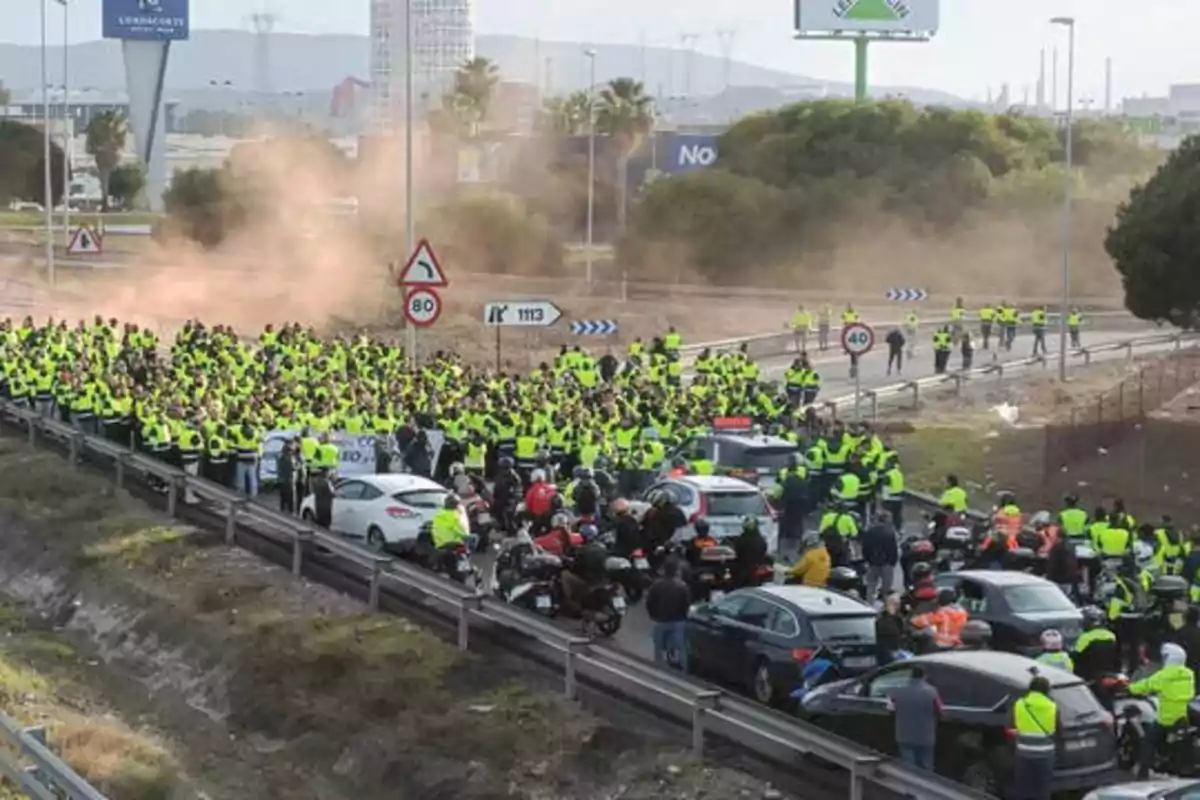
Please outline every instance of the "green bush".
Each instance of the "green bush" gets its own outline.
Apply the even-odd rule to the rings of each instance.
[[[553,274],[561,270],[565,256],[563,243],[553,231],[545,217],[530,210],[524,201],[512,195],[498,192],[470,190],[460,193],[429,209],[422,220],[420,229],[428,238],[438,242],[439,253],[457,270],[506,274]]]
[[[14,120],[0,119],[0,205],[7,205],[14,201],[34,202],[44,206],[45,188],[44,136],[39,129]],[[53,205],[58,205],[62,199],[64,159],[62,149],[51,141],[51,196]]]

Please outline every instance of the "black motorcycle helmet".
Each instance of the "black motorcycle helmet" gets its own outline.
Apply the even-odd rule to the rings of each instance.
[[[1097,606],[1091,605],[1081,609],[1084,630],[1091,630],[1103,627],[1106,621],[1106,617],[1103,611]]]
[[[710,531],[710,526],[705,519],[698,519],[692,524],[697,538],[704,538],[708,536]]]
[[[980,620],[969,620],[963,627],[960,633],[960,638],[964,647],[970,649],[986,649],[990,644],[993,634],[992,627],[987,622]]]
[[[857,589],[859,582],[859,577],[857,572],[853,568],[843,566],[831,569],[827,584],[828,588],[847,593]]]
[[[939,606],[946,606],[954,604],[957,600],[957,592],[951,588],[942,588],[938,591],[937,600]]]
[[[755,516],[747,515],[742,518],[742,531],[747,533],[758,532],[760,527],[759,519]]]
[[[514,460],[508,456],[503,456],[498,459],[498,467],[502,470],[510,470],[514,468]]]
[[[923,562],[919,562],[912,567],[911,574],[912,583],[917,583],[932,577],[933,573],[933,568],[929,563]]]
[[[550,497],[550,503],[551,513],[555,513],[561,511],[565,508],[565,502],[560,494],[556,493]]]

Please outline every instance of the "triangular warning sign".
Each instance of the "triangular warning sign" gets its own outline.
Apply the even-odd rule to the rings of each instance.
[[[409,287],[448,287],[448,281],[427,239],[420,239],[413,253],[397,278],[397,283],[402,286]]]
[[[67,248],[67,253],[71,255],[82,255],[89,254],[96,255],[102,253],[102,239],[89,225],[82,225],[75,229]]]

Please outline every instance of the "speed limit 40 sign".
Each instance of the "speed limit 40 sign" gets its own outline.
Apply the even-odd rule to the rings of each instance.
[[[442,303],[438,294],[432,288],[422,288],[411,289],[405,296],[405,316],[409,323],[418,327],[428,327],[435,323],[440,315],[442,308]]]
[[[843,349],[849,354],[855,356],[860,356],[870,351],[874,345],[875,335],[871,327],[863,323],[856,322],[845,325],[842,330],[841,341]]]

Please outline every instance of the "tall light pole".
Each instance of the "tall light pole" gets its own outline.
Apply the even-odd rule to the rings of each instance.
[[[45,251],[47,263],[47,277],[52,286],[55,281],[54,245],[53,232],[53,211],[50,126],[50,110],[47,47],[48,30],[47,25],[48,10],[47,6],[48,0],[41,0],[40,6],[41,20],[41,69],[43,120],[44,191],[45,233]]]
[[[62,119],[64,148],[63,191],[63,221],[64,235],[68,244],[70,240],[70,165],[72,161],[74,138],[73,123],[75,118],[70,114],[69,86],[69,0],[55,0],[62,6],[63,12],[63,115]]]
[[[405,259],[409,258],[415,245],[414,218],[413,135],[414,128],[413,121],[414,64],[413,51],[414,46],[412,0],[405,0],[405,187]],[[406,324],[407,351],[410,358],[416,361],[417,333],[415,326]]]
[[[588,180],[585,254],[586,263],[586,280],[589,285],[593,282],[593,253],[594,231],[596,147],[596,103],[595,96],[596,50],[590,48],[584,51],[590,63],[590,72],[588,94],[589,99],[588,106],[589,121]]]
[[[1071,17],[1053,17],[1050,23],[1067,27],[1068,34],[1067,89],[1065,127],[1065,165],[1062,243],[1062,302],[1059,321],[1059,381],[1066,381],[1067,341],[1067,318],[1070,307],[1070,280],[1072,239],[1073,143],[1073,88],[1075,45],[1075,19]]]

